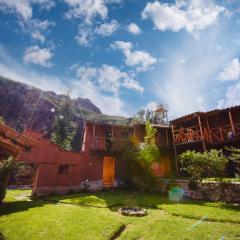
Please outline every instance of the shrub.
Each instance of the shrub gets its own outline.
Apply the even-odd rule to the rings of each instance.
[[[14,165],[14,161],[13,157],[9,157],[8,159],[3,161],[0,166],[0,203],[1,203],[5,196],[6,192],[6,187],[9,174],[12,169],[13,169]]]
[[[182,162],[183,170],[186,171],[189,176],[194,179],[201,179],[205,177],[213,177],[220,178],[224,177],[225,172],[225,168],[227,161],[227,159],[223,154],[221,150],[217,150],[214,149],[210,150],[203,153],[192,151],[187,151],[183,153],[179,156],[179,161]]]

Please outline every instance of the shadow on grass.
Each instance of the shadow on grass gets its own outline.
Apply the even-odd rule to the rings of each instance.
[[[4,235],[0,232],[0,240],[5,240],[5,239]]]
[[[31,208],[40,207],[42,207],[44,204],[44,202],[40,201],[34,201],[30,202],[26,201],[17,201],[13,202],[7,202],[3,203],[0,207],[0,216],[5,215],[7,215],[13,213],[25,211]],[[1,237],[0,239],[1,240]]]
[[[103,208],[108,208],[113,211],[117,211],[120,206],[136,207],[137,206],[147,208],[157,209],[159,205],[164,203],[171,204],[167,197],[159,194],[149,194],[135,191],[131,191],[107,190],[109,191],[104,191],[92,193],[91,192],[87,193],[83,193],[66,195],[59,195],[51,196],[40,198],[42,201],[46,201],[54,203],[69,204],[80,206],[90,207]]]

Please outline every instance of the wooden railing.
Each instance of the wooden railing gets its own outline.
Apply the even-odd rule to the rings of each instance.
[[[203,129],[202,127],[202,136],[201,133],[201,129],[199,125],[187,128],[182,128],[173,131],[173,136],[174,144],[180,144],[199,141],[205,141],[211,143],[222,143],[222,142],[234,140],[236,137],[240,137],[240,123],[233,125],[233,129],[230,124],[215,128],[208,129],[204,127]]]
[[[126,138],[110,138],[100,137],[96,137],[93,139],[92,146],[92,150],[97,151],[121,151],[126,145],[128,141],[128,139]]]
[[[188,128],[181,128],[178,130],[174,130],[173,133],[173,139],[175,144],[187,143],[188,142],[201,141],[202,139],[201,134],[200,127],[199,125]]]
[[[24,135],[25,134],[20,133],[13,129],[9,127],[4,124],[0,123],[0,134],[3,138],[11,140],[14,143],[22,146],[27,148],[30,147],[34,147],[32,146],[36,145],[37,141],[29,137]]]

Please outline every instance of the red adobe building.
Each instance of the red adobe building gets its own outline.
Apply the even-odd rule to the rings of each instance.
[[[122,158],[122,154],[123,147],[127,144],[130,139],[138,143],[143,142],[145,134],[145,125],[141,124],[132,126],[117,125],[111,124],[91,122],[85,122],[82,146],[81,152],[65,151],[59,149],[57,145],[52,144],[49,139],[45,138],[42,134],[27,130],[23,133],[26,135],[37,140],[38,142],[29,153],[22,153],[17,160],[37,165],[37,173],[34,181],[33,190],[33,195],[46,195],[52,193],[65,193],[71,191],[78,191],[87,188],[94,190],[98,190],[107,187],[117,187],[125,182],[129,166],[126,160]],[[153,126],[157,129],[156,139],[157,145],[164,150],[162,156],[162,166],[159,166],[157,174],[164,176],[168,176],[171,172],[171,160],[170,151],[172,144],[171,126],[162,124]]]

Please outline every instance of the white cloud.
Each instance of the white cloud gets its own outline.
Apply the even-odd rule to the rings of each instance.
[[[78,33],[76,37],[75,38],[79,45],[85,47],[91,46],[90,45],[90,44],[93,38],[93,33],[92,28],[86,25],[80,24],[78,28]]]
[[[73,65],[71,69],[75,71],[77,79],[72,83],[73,89],[73,93],[75,96],[79,96],[91,99],[91,100],[95,104],[100,108],[102,112],[109,114],[116,115],[123,115],[128,116],[126,109],[125,102],[120,98],[118,93],[119,89],[126,79],[121,79],[127,76],[115,67],[107,65],[103,65],[102,67],[98,68],[86,66]],[[106,94],[104,92],[113,93],[113,95]]]
[[[42,42],[40,43],[44,43],[46,39],[44,35],[39,32],[41,31],[35,31],[31,33],[32,38],[36,40]]]
[[[23,32],[30,34],[30,35],[33,39],[43,43],[47,40],[43,33],[45,31],[50,27],[55,26],[55,23],[51,21],[46,20],[32,19],[32,5],[34,4],[38,4],[41,8],[49,10],[51,8],[55,5],[54,1],[48,0],[0,0],[0,11],[4,12],[9,11],[14,13],[16,12],[20,17],[18,18],[18,22]]]
[[[240,105],[240,82],[236,83],[238,84],[228,87],[228,88],[225,94],[224,98],[220,99],[218,102],[218,108],[225,108],[233,106]]]
[[[104,64],[100,68],[96,68],[87,66],[81,66],[75,65],[71,68],[76,71],[76,75],[80,80],[81,82],[90,81],[95,84],[96,87],[102,91],[112,93],[117,96],[119,93],[121,87],[134,90],[141,93],[144,91],[144,88],[140,85],[138,81],[134,79],[128,74],[125,72],[120,71],[118,68]]]
[[[216,23],[220,14],[225,11],[225,8],[215,4],[212,0],[196,0],[178,1],[176,0],[175,4],[160,3],[158,0],[152,3],[148,2],[142,13],[142,19],[151,19],[157,29],[163,31],[167,30],[171,30],[176,32],[183,29],[191,33],[195,31],[204,29],[211,25]]]
[[[23,59],[25,63],[32,63],[38,65],[40,65],[46,67],[51,67],[52,65],[53,64],[48,61],[52,58],[53,55],[50,49],[46,48],[39,48],[39,46],[35,45],[34,46],[27,48],[25,51]]]
[[[90,24],[95,17],[101,17],[99,18],[104,19],[107,17],[108,13],[108,9],[106,5],[104,0],[64,0],[69,6],[70,8],[66,14],[66,17],[69,18],[82,18],[86,23]]]
[[[100,25],[100,26],[95,29],[95,33],[101,35],[105,37],[106,36],[110,36],[113,32],[117,31],[117,30],[119,26],[118,22],[115,20],[111,20],[111,22],[109,23],[104,23]]]
[[[122,85],[123,86],[129,89],[135,90],[136,91],[140,93],[143,93],[144,91],[144,87],[139,84],[139,82],[127,76],[126,77],[123,82]]]
[[[99,89],[92,81],[88,80],[84,80],[80,78],[80,79],[73,82],[73,94],[75,97],[80,96],[85,98],[89,98],[94,104],[100,108],[103,113],[114,115],[122,115],[127,116],[129,115],[126,110],[125,104],[119,96],[108,96],[101,93]]]
[[[219,75],[219,79],[223,81],[231,81],[238,80],[240,77],[240,63],[238,58],[234,58],[231,62],[227,64]]]
[[[125,64],[128,66],[135,66],[137,71],[145,71],[149,70],[149,68],[157,62],[157,59],[151,56],[148,52],[136,50],[132,50],[133,47],[132,44],[133,43],[121,41],[115,41],[112,45],[113,48],[121,50],[125,56]]]
[[[140,28],[137,24],[133,23],[130,23],[127,28],[127,30],[131,33],[135,35],[138,35],[142,33],[141,29]]]
[[[11,79],[15,81],[23,83],[40,88],[40,89],[48,91],[54,91],[57,93],[63,93],[66,88],[65,84],[57,77],[50,76],[43,74],[37,72],[31,71],[23,66],[17,62],[11,57],[9,55],[1,45],[0,46],[0,75],[7,78]]]
[[[55,22],[50,21],[46,20],[40,21],[42,20],[36,19],[32,19],[26,22],[19,22],[21,27],[22,27],[23,32],[29,33],[33,39],[38,41],[45,44],[46,38],[43,33],[46,32],[47,29],[56,25]]]
[[[33,4],[37,4],[42,8],[48,9],[48,10],[55,5],[54,1],[50,0],[0,0],[0,10],[5,11],[13,11],[17,13],[22,17],[24,21],[30,20],[32,17],[32,6]]]
[[[154,111],[158,108],[159,104],[156,102],[152,101],[148,103],[144,108],[146,110]]]

